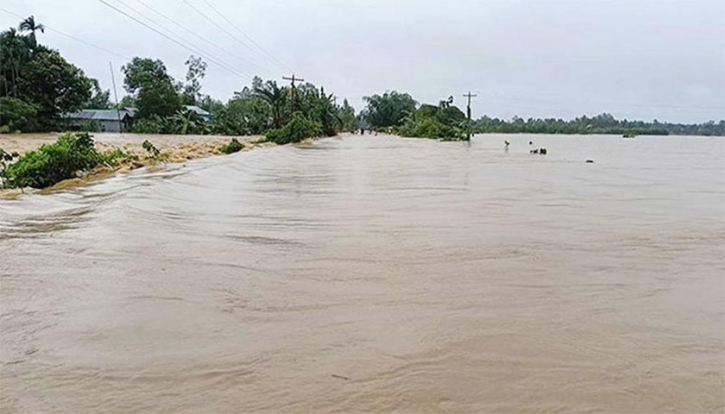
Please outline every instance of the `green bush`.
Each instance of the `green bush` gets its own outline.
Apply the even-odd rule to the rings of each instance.
[[[297,113],[292,118],[286,125],[281,128],[271,130],[266,133],[266,140],[281,145],[300,142],[306,138],[317,137],[322,134],[322,125],[318,122],[312,121]]]
[[[433,118],[425,118],[422,120],[410,120],[402,127],[397,132],[402,136],[409,137],[430,138],[437,139],[456,140],[465,139],[465,135],[460,128],[444,124]]]
[[[236,139],[237,138],[232,138],[230,142],[220,147],[220,151],[225,154],[230,154],[235,153],[241,151],[244,147],[245,146]]]
[[[28,187],[43,188],[53,185],[65,179],[74,178],[79,171],[89,171],[107,160],[95,150],[92,137],[86,133],[66,133],[58,138],[57,142],[43,145],[37,150],[26,153],[14,163],[9,165],[0,173],[5,187],[16,188]]]

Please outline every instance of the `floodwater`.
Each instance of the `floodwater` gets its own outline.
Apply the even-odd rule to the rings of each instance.
[[[158,413],[287,412],[724,412],[725,402],[725,139],[698,137],[506,136],[484,135],[467,144],[378,136],[331,138],[298,147],[271,148],[195,161],[160,172],[136,171],[85,187],[0,201],[0,411],[7,413]],[[547,157],[527,154],[529,139],[549,149]],[[503,139],[513,142],[509,153],[503,150]]]

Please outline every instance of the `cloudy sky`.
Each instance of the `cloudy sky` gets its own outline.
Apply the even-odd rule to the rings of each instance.
[[[470,90],[478,95],[473,104],[473,116],[570,117],[608,112],[619,118],[688,122],[725,118],[725,0],[53,0],[1,0],[0,27],[16,26],[19,19],[10,13],[31,15],[51,29],[40,35],[41,42],[59,50],[66,58],[100,80],[104,88],[111,88],[109,61],[114,64],[122,93],[120,66],[136,55],[163,59],[173,76],[183,78],[185,61],[192,52],[210,62],[204,92],[224,100],[249,83],[251,74],[278,80],[293,72],[362,108],[362,96],[394,89],[412,94],[418,101],[435,103],[453,94],[458,105],[465,106],[462,94]],[[108,6],[103,1],[156,28],[189,49],[153,31]]]

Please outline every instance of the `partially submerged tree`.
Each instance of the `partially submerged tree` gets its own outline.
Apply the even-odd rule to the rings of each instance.
[[[366,121],[373,128],[383,128],[400,126],[406,117],[412,114],[416,109],[417,103],[408,93],[391,92],[387,92],[382,95],[375,95],[363,97],[367,105],[364,112]]]

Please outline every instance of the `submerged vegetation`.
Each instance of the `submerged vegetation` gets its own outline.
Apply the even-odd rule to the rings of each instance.
[[[230,154],[235,153],[241,151],[244,147],[245,146],[236,139],[237,138],[232,138],[230,142],[220,147],[220,151],[225,154]]]
[[[86,133],[67,133],[60,136],[55,143],[42,145],[38,150],[29,152],[20,157],[13,163],[3,164],[0,173],[3,188],[21,188],[25,187],[42,188],[48,187],[64,180],[77,177],[78,173],[87,172],[101,165],[115,165],[122,159],[130,157],[119,149],[101,154],[95,149],[92,137]]]
[[[361,115],[362,120],[372,129],[386,131],[406,137],[414,137],[450,140],[465,140],[466,115],[457,107],[453,105],[453,97],[440,101],[438,105],[423,104],[419,105],[409,94],[393,91],[364,98],[367,104]]]

